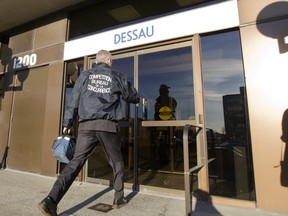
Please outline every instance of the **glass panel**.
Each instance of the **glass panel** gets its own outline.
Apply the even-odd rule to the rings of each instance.
[[[249,133],[249,123],[247,113],[247,109],[242,56],[240,44],[239,31],[235,31],[202,37],[201,41],[202,53],[203,78],[204,86],[205,113],[207,132],[207,138],[209,158],[217,158],[209,164],[209,176],[210,194],[227,197],[249,200],[255,200],[253,178],[252,162],[251,157]]]
[[[138,63],[139,85],[139,91],[144,103],[145,109],[139,108],[139,119],[146,121],[153,120],[182,120],[193,119],[195,114],[194,103],[193,81],[192,60],[192,48],[190,46],[139,55]],[[138,137],[139,170],[139,184],[176,189],[184,189],[183,170],[183,144],[182,140],[183,134],[183,127],[140,127]],[[195,142],[191,142],[191,151],[190,155],[191,167],[196,164]]]
[[[72,91],[75,83],[79,75],[83,70],[84,68],[83,64],[83,60],[82,59],[80,60],[72,61],[67,63],[66,66],[66,82],[65,95],[65,99],[64,104],[65,108],[64,111],[66,108],[66,104],[67,106],[68,101],[70,101]],[[74,125],[73,132],[76,133],[77,131],[77,122],[75,119],[74,122],[73,127]],[[75,133],[74,135],[76,135]]]
[[[152,53],[139,56],[139,93],[145,100],[147,112],[144,120],[186,120],[195,118],[193,83],[192,64],[192,54],[191,47],[180,48],[171,50]],[[159,106],[162,106],[162,103],[170,108],[172,112],[171,115],[166,116],[159,113]],[[139,117],[143,119],[143,112],[139,112]],[[168,99],[165,95],[166,93],[173,98]]]
[[[133,140],[134,142],[133,135],[133,120],[135,111],[134,105],[126,103],[121,99],[121,103],[123,119],[120,123],[121,131],[120,129],[121,137],[121,146],[123,154],[126,172],[124,176],[125,178],[125,182],[133,182],[133,176],[131,171],[133,164]],[[108,163],[104,153],[101,146],[98,145],[88,161],[87,175],[89,177],[108,180],[113,180],[113,175],[111,167]],[[121,58],[113,59],[112,67],[114,71],[115,70],[126,74],[129,81],[134,85],[134,57],[127,57]],[[91,59],[90,64],[93,68],[94,64],[95,59]]]
[[[113,62],[112,68],[115,70],[120,72],[126,74],[126,75],[128,79],[134,87],[134,57],[125,57],[127,58],[114,59]],[[132,118],[134,118],[134,105],[127,103],[127,104],[122,100],[121,99],[121,104],[123,112],[123,116],[125,116],[125,119]]]
[[[67,103],[70,101],[72,92],[75,82],[79,75],[83,70],[84,69],[83,64],[83,59],[79,60],[73,61],[70,62],[67,62],[66,67],[66,74],[65,81],[66,79],[65,88],[65,93],[64,110],[65,110]],[[74,120],[73,124],[72,133],[73,136],[77,137],[77,130],[78,124],[77,120]],[[60,163],[60,165],[58,171],[59,172],[61,172],[65,165],[64,163]]]

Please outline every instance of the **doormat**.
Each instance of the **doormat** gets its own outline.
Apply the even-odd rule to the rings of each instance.
[[[111,210],[113,209],[112,206],[112,205],[101,203],[99,203],[95,205],[88,208],[89,209],[99,211],[105,213],[106,213]]]

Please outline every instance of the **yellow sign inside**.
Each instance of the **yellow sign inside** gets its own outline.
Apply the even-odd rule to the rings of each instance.
[[[159,111],[159,117],[163,120],[167,120],[171,119],[172,115],[173,117],[173,113],[172,111],[169,107],[165,106],[164,106],[160,108]]]

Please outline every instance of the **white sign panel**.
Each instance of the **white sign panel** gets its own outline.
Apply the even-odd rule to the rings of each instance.
[[[239,18],[238,13],[237,0],[229,0],[220,3],[194,9],[158,18],[152,20],[123,27],[74,40],[65,43],[64,52],[64,60],[67,60],[89,55],[96,54],[99,50],[104,49],[111,51],[146,44],[172,39],[192,35],[198,33],[202,33],[225,29],[239,26]]]

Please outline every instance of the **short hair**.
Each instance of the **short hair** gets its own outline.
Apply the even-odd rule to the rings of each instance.
[[[111,59],[112,56],[110,52],[106,50],[100,50],[96,55],[96,61],[97,63],[102,62],[107,63],[108,59]]]

